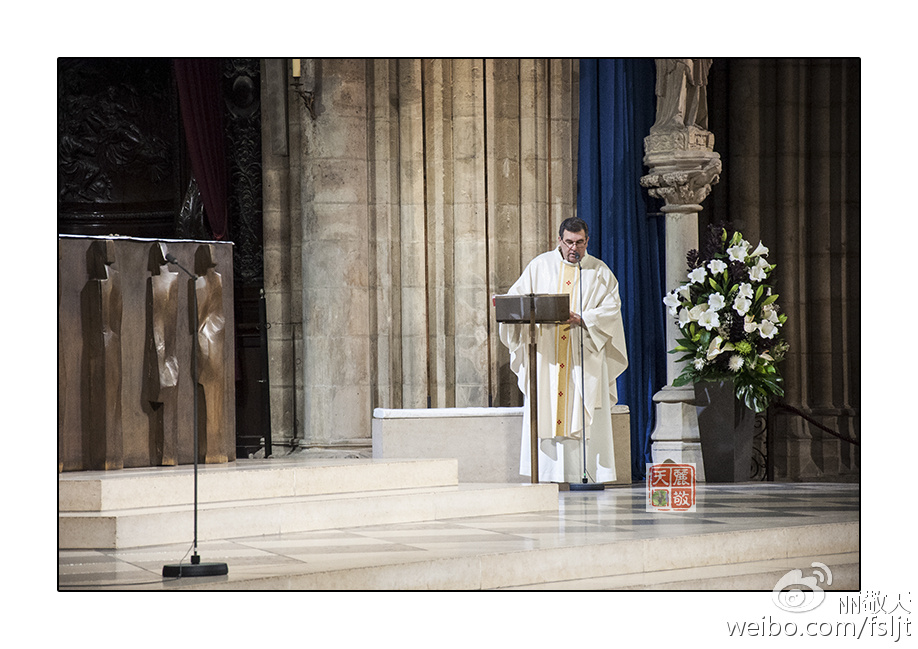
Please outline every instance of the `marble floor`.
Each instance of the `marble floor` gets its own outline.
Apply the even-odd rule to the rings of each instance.
[[[58,587],[59,591],[213,589],[234,590],[311,590],[307,575],[334,574],[341,576],[335,589],[358,590],[378,588],[369,579],[371,569],[440,564],[450,573],[470,568],[470,558],[516,556],[526,552],[572,550],[587,558],[591,549],[632,541],[690,539],[722,543],[726,534],[822,525],[857,523],[860,519],[860,487],[856,484],[753,483],[733,485],[699,485],[695,513],[648,513],[643,483],[596,492],[559,491],[559,511],[467,518],[210,541],[197,546],[203,562],[226,562],[228,576],[167,579],[162,576],[163,565],[189,562],[192,544],[109,550],[59,550]],[[721,589],[765,588],[790,565],[786,561],[766,561],[743,571],[766,574],[761,583],[730,581],[737,569],[730,565],[655,571],[646,575],[599,575],[542,582],[524,588],[586,590],[710,588]],[[841,556],[813,556],[814,561],[843,563],[858,576],[859,553],[848,551]],[[464,589],[463,582],[432,580],[424,588],[436,590]],[[385,589],[416,589],[415,582],[394,580]]]

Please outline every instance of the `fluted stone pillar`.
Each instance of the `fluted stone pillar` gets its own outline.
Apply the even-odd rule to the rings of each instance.
[[[301,162],[302,240],[303,367],[300,374],[304,391],[303,424],[307,447],[347,449],[360,445],[370,427],[371,407],[369,307],[369,249],[367,125],[367,69],[364,60],[333,59],[316,62],[317,87],[322,84],[314,119],[308,110],[299,113],[302,144],[299,153]]]
[[[650,172],[640,180],[652,196],[665,200],[662,210],[665,215],[665,278],[667,291],[686,280],[686,252],[698,248],[698,214],[702,209],[701,204],[718,180],[721,169],[720,155],[713,151],[714,137],[706,128],[707,118],[704,85],[710,61],[685,59],[658,59],[657,120],[645,140],[645,164]],[[675,387],[671,384],[681,373],[684,363],[678,363],[673,355],[667,354],[667,385],[652,397],[656,405],[656,426],[652,436],[652,459],[655,464],[670,459],[678,463],[693,463],[696,467],[696,479],[704,482],[705,476],[693,385]],[[673,319],[668,317],[666,329],[666,350],[675,348],[679,330]]]

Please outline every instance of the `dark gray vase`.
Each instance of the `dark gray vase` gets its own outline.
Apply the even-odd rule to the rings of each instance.
[[[706,483],[733,483],[750,481],[755,473],[753,457],[753,443],[755,423],[755,413],[735,398],[733,382],[701,382],[695,384],[696,404]]]

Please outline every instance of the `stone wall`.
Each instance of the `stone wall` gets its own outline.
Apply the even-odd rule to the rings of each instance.
[[[578,72],[576,60],[533,60],[303,59],[298,79],[289,60],[266,60],[263,87],[265,262],[272,400],[272,436],[275,441],[324,453],[362,455],[369,453],[373,408],[515,406],[521,402],[507,354],[497,337],[490,296],[507,290],[530,258],[554,245],[558,223],[573,214],[575,205]]]
[[[530,258],[553,245],[557,223],[573,214],[576,201],[578,63],[570,60],[302,60],[301,77],[293,78],[290,60],[265,60],[262,77],[264,164],[265,284],[268,306],[273,441],[338,454],[368,454],[373,408],[517,406],[522,401],[494,325],[489,296],[506,290]],[[724,161],[721,181],[699,216],[701,229],[712,221],[729,220],[750,239],[763,238],[778,266],[778,290],[790,318],[786,329],[792,349],[784,365],[788,404],[843,435],[860,439],[860,361],[859,68],[847,60],[783,60],[715,59],[709,82],[710,125]],[[770,429],[776,480],[858,478],[859,450],[786,411],[773,411]]]
[[[860,67],[858,59],[717,59],[711,71],[711,130],[716,133],[724,161],[720,185],[710,198],[711,210],[703,213],[702,228],[710,221],[731,220],[751,242],[761,239],[770,250],[769,262],[777,264],[776,288],[789,319],[784,331],[791,348],[782,367],[786,391],[785,403],[811,419],[785,409],[771,408],[768,433],[772,436],[771,459],[776,480],[858,480],[860,471],[860,448],[824,431],[820,425],[848,438],[860,441]]]

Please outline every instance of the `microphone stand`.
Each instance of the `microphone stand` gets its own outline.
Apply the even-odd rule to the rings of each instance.
[[[585,402],[585,372],[583,330],[583,301],[582,278],[582,259],[578,252],[578,256],[577,260],[578,264],[578,288],[580,307],[580,330],[579,334],[580,344],[581,378],[582,431],[581,437],[582,459],[582,482],[579,484],[575,483],[571,483],[569,488],[573,491],[595,491],[604,490],[604,484],[600,483],[589,483],[587,476],[586,425],[585,415],[586,411]]]
[[[228,575],[228,564],[219,562],[202,563],[197,551],[198,488],[198,390],[195,384],[197,378],[198,334],[199,322],[197,297],[195,284],[199,278],[181,265],[173,255],[165,254],[166,261],[175,265],[191,277],[194,317],[193,345],[192,354],[192,382],[194,393],[193,404],[194,430],[193,447],[194,486],[193,517],[194,522],[193,551],[190,564],[173,564],[165,565],[162,572],[163,576],[172,578]]]

